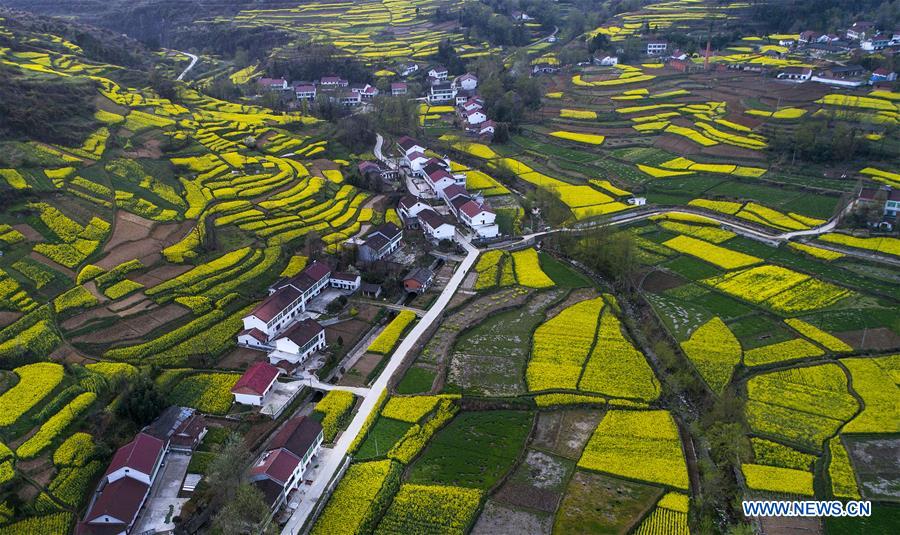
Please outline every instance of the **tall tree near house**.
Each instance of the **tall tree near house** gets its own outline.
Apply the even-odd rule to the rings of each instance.
[[[265,502],[262,492],[252,485],[245,483],[238,486],[234,495],[220,510],[213,520],[212,532],[220,534],[232,534],[273,535],[278,532],[276,523],[268,520],[272,513],[269,507]]]

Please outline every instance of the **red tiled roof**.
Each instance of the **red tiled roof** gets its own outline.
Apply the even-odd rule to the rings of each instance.
[[[271,441],[268,447],[270,449],[284,448],[301,458],[306,454],[309,449],[316,441],[319,435],[322,431],[322,426],[317,420],[303,416],[301,416],[287,421]]]
[[[257,328],[253,328],[242,331],[239,336],[248,335],[259,341],[263,343],[267,342],[267,338],[265,334]]]
[[[461,208],[463,206],[469,202],[471,202],[471,198],[467,196],[461,196],[451,200],[451,203],[456,211],[459,211]]]
[[[251,313],[254,316],[265,322],[271,321],[279,313],[303,295],[297,289],[290,286],[284,286],[258,304]]]
[[[117,450],[106,472],[107,475],[124,467],[144,474],[151,475],[159,456],[165,447],[164,441],[142,432],[137,434],[132,441]]]
[[[406,195],[401,198],[398,204],[399,206],[407,209],[411,208],[416,204],[420,202],[418,198],[411,195]]]
[[[324,278],[328,277],[331,272],[331,268],[325,263],[318,261],[314,261],[301,272],[304,273],[314,280],[319,281]]]
[[[411,161],[418,159],[426,159],[426,157],[423,153],[416,151],[414,151],[408,155],[408,159]]]
[[[490,210],[484,207],[473,201],[470,201],[465,204],[461,206],[460,210],[464,213],[471,218],[477,215],[482,212],[490,212]]]
[[[267,451],[256,465],[251,468],[251,475],[262,475],[279,483],[283,486],[285,485],[294,471],[301,461],[296,455],[285,449],[279,449],[272,451]]]
[[[86,522],[90,522],[107,515],[120,521],[128,527],[132,524],[149,489],[149,485],[128,477],[117,480],[106,485],[85,517]]]
[[[433,183],[435,183],[442,179],[447,178],[453,181],[453,177],[444,169],[440,169],[428,174],[429,179]]]
[[[407,151],[416,146],[422,146],[414,139],[408,136],[403,136],[397,140],[397,144],[406,151]]]
[[[443,195],[447,198],[452,200],[454,198],[461,195],[466,195],[468,192],[464,187],[457,184],[452,184],[454,185],[449,186],[443,190]]]
[[[436,229],[447,222],[441,215],[436,212],[432,210],[424,210],[417,215],[418,219],[431,228]]]
[[[391,88],[392,90],[401,89],[407,89],[407,84],[403,82],[393,82],[395,83],[391,83]]]
[[[257,362],[250,367],[240,378],[231,390],[232,393],[241,394],[262,395],[271,384],[276,380],[280,370],[267,362]]]
[[[282,337],[289,339],[301,347],[314,338],[324,329],[317,321],[307,318],[298,322],[287,331]]]
[[[339,280],[353,282],[360,278],[358,274],[346,272],[336,272],[331,275],[331,278]]]

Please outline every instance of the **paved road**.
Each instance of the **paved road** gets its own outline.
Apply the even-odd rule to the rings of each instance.
[[[386,162],[386,159],[383,154],[382,151],[384,140],[383,135],[376,133],[376,143],[373,151],[376,158],[382,162]]]
[[[322,389],[338,389],[358,392],[363,398],[363,402],[349,426],[342,434],[333,448],[323,449],[318,462],[320,466],[312,486],[305,488],[305,493],[299,506],[283,528],[282,535],[293,535],[299,532],[346,455],[352,443],[373,411],[380,396],[386,389],[389,381],[404,360],[426,331],[438,320],[477,259],[480,251],[458,234],[457,239],[466,250],[467,254],[436,301],[395,350],[385,368],[370,389],[353,389],[322,384]]]
[[[636,213],[626,213],[614,216],[605,221],[567,228],[563,228],[523,235],[519,241],[488,247],[488,249],[505,249],[520,246],[522,242],[559,232],[574,232],[594,228],[623,225],[646,219],[654,215],[671,214],[699,215],[715,221],[725,228],[745,237],[771,244],[776,244],[798,237],[813,237],[833,231],[836,227],[841,216],[850,210],[849,205],[841,213],[820,226],[805,230],[776,233],[762,231],[749,225],[708,212],[699,210],[694,210],[688,207],[672,208],[655,208]],[[851,256],[875,262],[896,266],[900,266],[900,259],[895,258],[864,251],[845,248],[825,247]]]
[[[178,81],[182,81],[187,74],[194,68],[199,59],[198,56],[190,53],[184,52],[179,51],[179,53],[183,54],[191,58],[191,62],[187,67],[177,78]]]

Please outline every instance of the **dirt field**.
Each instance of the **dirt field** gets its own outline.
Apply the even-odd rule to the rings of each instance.
[[[23,314],[19,312],[3,311],[0,314],[0,328],[4,327],[12,323],[20,318]]]
[[[40,233],[33,229],[30,225],[22,223],[23,224],[17,224],[12,226],[12,228],[20,232],[28,241],[35,242],[42,242],[46,240]]]
[[[570,411],[562,411],[540,412],[533,437],[533,445],[576,461],[580,458],[582,450],[604,414],[603,410],[574,410]]]
[[[552,516],[548,514],[525,511],[504,506],[493,499],[489,499],[486,504],[471,533],[473,535],[494,535],[502,533],[537,535],[550,535],[552,531]]]
[[[257,361],[265,360],[265,352],[241,347],[237,347],[224,355],[218,362],[216,367],[231,370],[242,370],[247,368],[251,364]]]
[[[555,512],[562,497],[563,491],[575,464],[573,461],[554,456],[541,451],[529,450],[525,458],[513,474],[499,490],[494,497],[498,502],[515,507],[521,507],[551,513]]]
[[[184,237],[193,225],[191,221],[167,224],[155,224],[151,221],[120,210],[117,214],[116,224],[113,235],[104,248],[107,255],[95,264],[106,269],[136,258],[146,265],[152,265],[161,259],[160,251],[166,247],[175,243]]]
[[[120,340],[134,340],[143,337],[155,329],[188,314],[187,309],[175,304],[169,304],[154,310],[149,313],[136,315],[122,320],[111,326],[77,337],[72,341],[77,342],[97,344],[114,342]]]
[[[761,519],[761,533],[764,535],[818,535],[824,533],[821,520],[816,518],[765,517]]]
[[[147,287],[151,287],[162,282],[172,279],[190,270],[193,267],[189,265],[173,265],[169,264],[151,270],[145,273],[133,277],[129,277],[130,279],[140,283]]]
[[[385,357],[381,355],[371,353],[367,353],[359,358],[353,367],[344,374],[338,384],[345,386],[350,386],[359,387],[366,386],[366,379]]]
[[[670,289],[678,287],[686,283],[681,277],[664,271],[655,270],[644,278],[642,288],[647,291],[658,294]]]
[[[834,334],[842,340],[856,349],[871,350],[885,350],[894,348],[900,345],[900,337],[888,328],[880,327],[870,329],[836,333]]]
[[[844,440],[860,485],[860,491],[865,499],[877,500],[900,501],[900,438],[877,438],[851,437]]]

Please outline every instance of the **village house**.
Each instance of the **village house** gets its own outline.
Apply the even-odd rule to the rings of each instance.
[[[75,528],[76,535],[94,535],[130,532],[155,480],[163,461],[167,448],[165,441],[142,432],[137,434],[133,440],[116,451],[91,500],[84,518]]]
[[[862,188],[859,193],[856,202],[859,204],[871,205],[884,203],[880,207],[883,217],[892,223],[900,213],[900,189],[895,189],[888,186],[884,186],[880,188]]]
[[[467,126],[472,126],[480,124],[486,121],[487,117],[485,113],[480,109],[473,109],[465,112],[464,116],[466,121]]]
[[[456,91],[449,82],[438,82],[430,87],[427,97],[429,104],[442,103],[450,101],[454,99],[456,94]]]
[[[873,23],[865,21],[857,21],[846,31],[846,37],[851,40],[865,40],[867,33],[871,34],[875,27]]]
[[[869,84],[876,84],[882,82],[893,82],[897,80],[897,73],[890,71],[884,67],[880,67],[873,72],[869,80]]]
[[[324,439],[323,429],[320,423],[313,419],[305,416],[301,416],[287,420],[251,468],[249,478],[250,482],[261,491],[270,508],[277,511],[287,500],[288,496],[302,483],[304,474],[319,451]]]
[[[495,122],[491,120],[488,120],[478,125],[478,136],[484,138],[492,138],[496,132],[496,126]]]
[[[362,100],[362,95],[360,92],[356,92],[352,91],[343,91],[338,94],[338,100],[339,104],[349,107],[357,106],[361,104]]]
[[[865,69],[858,65],[849,65],[845,66],[835,65],[811,77],[811,81],[833,86],[848,88],[852,88],[859,87],[866,84],[867,80],[861,77],[865,74]]]
[[[802,83],[810,80],[813,74],[812,68],[800,67],[792,67],[786,67],[779,72],[776,76],[777,79],[798,83]]]
[[[421,294],[425,292],[431,285],[434,279],[434,274],[430,269],[423,267],[413,269],[403,280],[403,285],[406,292]]]
[[[369,84],[356,84],[351,87],[351,92],[359,94],[361,100],[371,100],[375,98],[379,94],[379,90],[373,86]]]
[[[408,85],[404,82],[394,82],[390,84],[391,92],[391,96],[400,96],[407,95],[408,91]]]
[[[417,217],[420,222],[424,234],[431,240],[435,242],[439,242],[443,240],[452,240],[455,234],[455,227],[451,224],[442,216],[433,210],[427,209],[420,212]]]
[[[441,65],[434,65],[427,70],[427,75],[432,78],[439,80],[447,80],[449,73],[447,68]]]
[[[860,42],[860,48],[865,51],[879,51],[889,47],[891,44],[891,36],[887,34],[881,33]]]
[[[267,349],[271,347],[270,342],[300,314],[305,312],[309,301],[329,285],[332,272],[330,267],[323,262],[315,261],[294,277],[279,280],[269,288],[270,295],[257,305],[243,320],[244,330],[238,336],[238,343],[243,346]]]
[[[667,49],[668,43],[664,41],[651,41],[646,44],[646,54],[652,56],[657,56],[661,55],[665,53]]]
[[[472,199],[459,207],[459,220],[472,229],[479,238],[492,238],[499,235],[499,226],[495,224],[496,216],[495,212],[487,206]]]
[[[316,87],[313,84],[304,82],[295,82],[293,85],[297,100],[304,100],[311,101],[315,100],[317,93]]]
[[[205,418],[193,408],[188,407],[170,406],[150,424],[141,431],[157,438],[168,444],[168,451],[179,453],[189,453],[197,447],[206,435],[208,428]]]
[[[257,85],[261,88],[265,90],[272,91],[288,91],[290,88],[287,80],[283,78],[261,78],[257,81]]]
[[[798,38],[798,42],[801,43],[806,44],[810,43],[817,42],[820,36],[819,32],[810,31],[812,30],[808,30],[800,33]]]
[[[334,88],[341,88],[348,87],[349,81],[336,76],[325,76],[320,79],[319,83],[320,87],[333,89]]]
[[[399,65],[398,71],[400,75],[405,77],[411,75],[415,73],[419,70],[419,66],[414,63],[406,63]]]
[[[452,84],[453,89],[471,91],[477,89],[478,79],[473,73],[467,73],[462,75],[455,78]]]
[[[381,260],[395,251],[400,248],[402,239],[402,230],[392,223],[388,222],[378,226],[367,235],[364,243],[359,246],[358,253],[360,261],[369,263]]]
[[[361,282],[361,278],[358,273],[340,272],[332,273],[330,280],[330,286],[342,290],[350,292],[354,292],[359,289]]]
[[[316,352],[322,350],[326,347],[325,330],[318,322],[310,318],[306,318],[296,323],[282,335],[275,339],[275,349],[268,356],[269,362],[274,365],[284,362],[296,365],[303,362]]]
[[[403,155],[407,156],[414,152],[423,153],[427,149],[416,140],[408,136],[402,136],[396,142],[399,149]]]
[[[240,404],[261,407],[276,383],[278,376],[284,371],[268,362],[256,362],[247,369],[231,389],[235,402]]]
[[[606,54],[601,54],[599,53],[594,55],[593,60],[593,64],[601,66],[614,66],[618,64],[619,60],[617,56]]]
[[[398,214],[405,223],[408,220],[415,219],[421,211],[430,209],[430,206],[424,203],[417,197],[410,195],[406,195],[400,199],[397,209]]]

